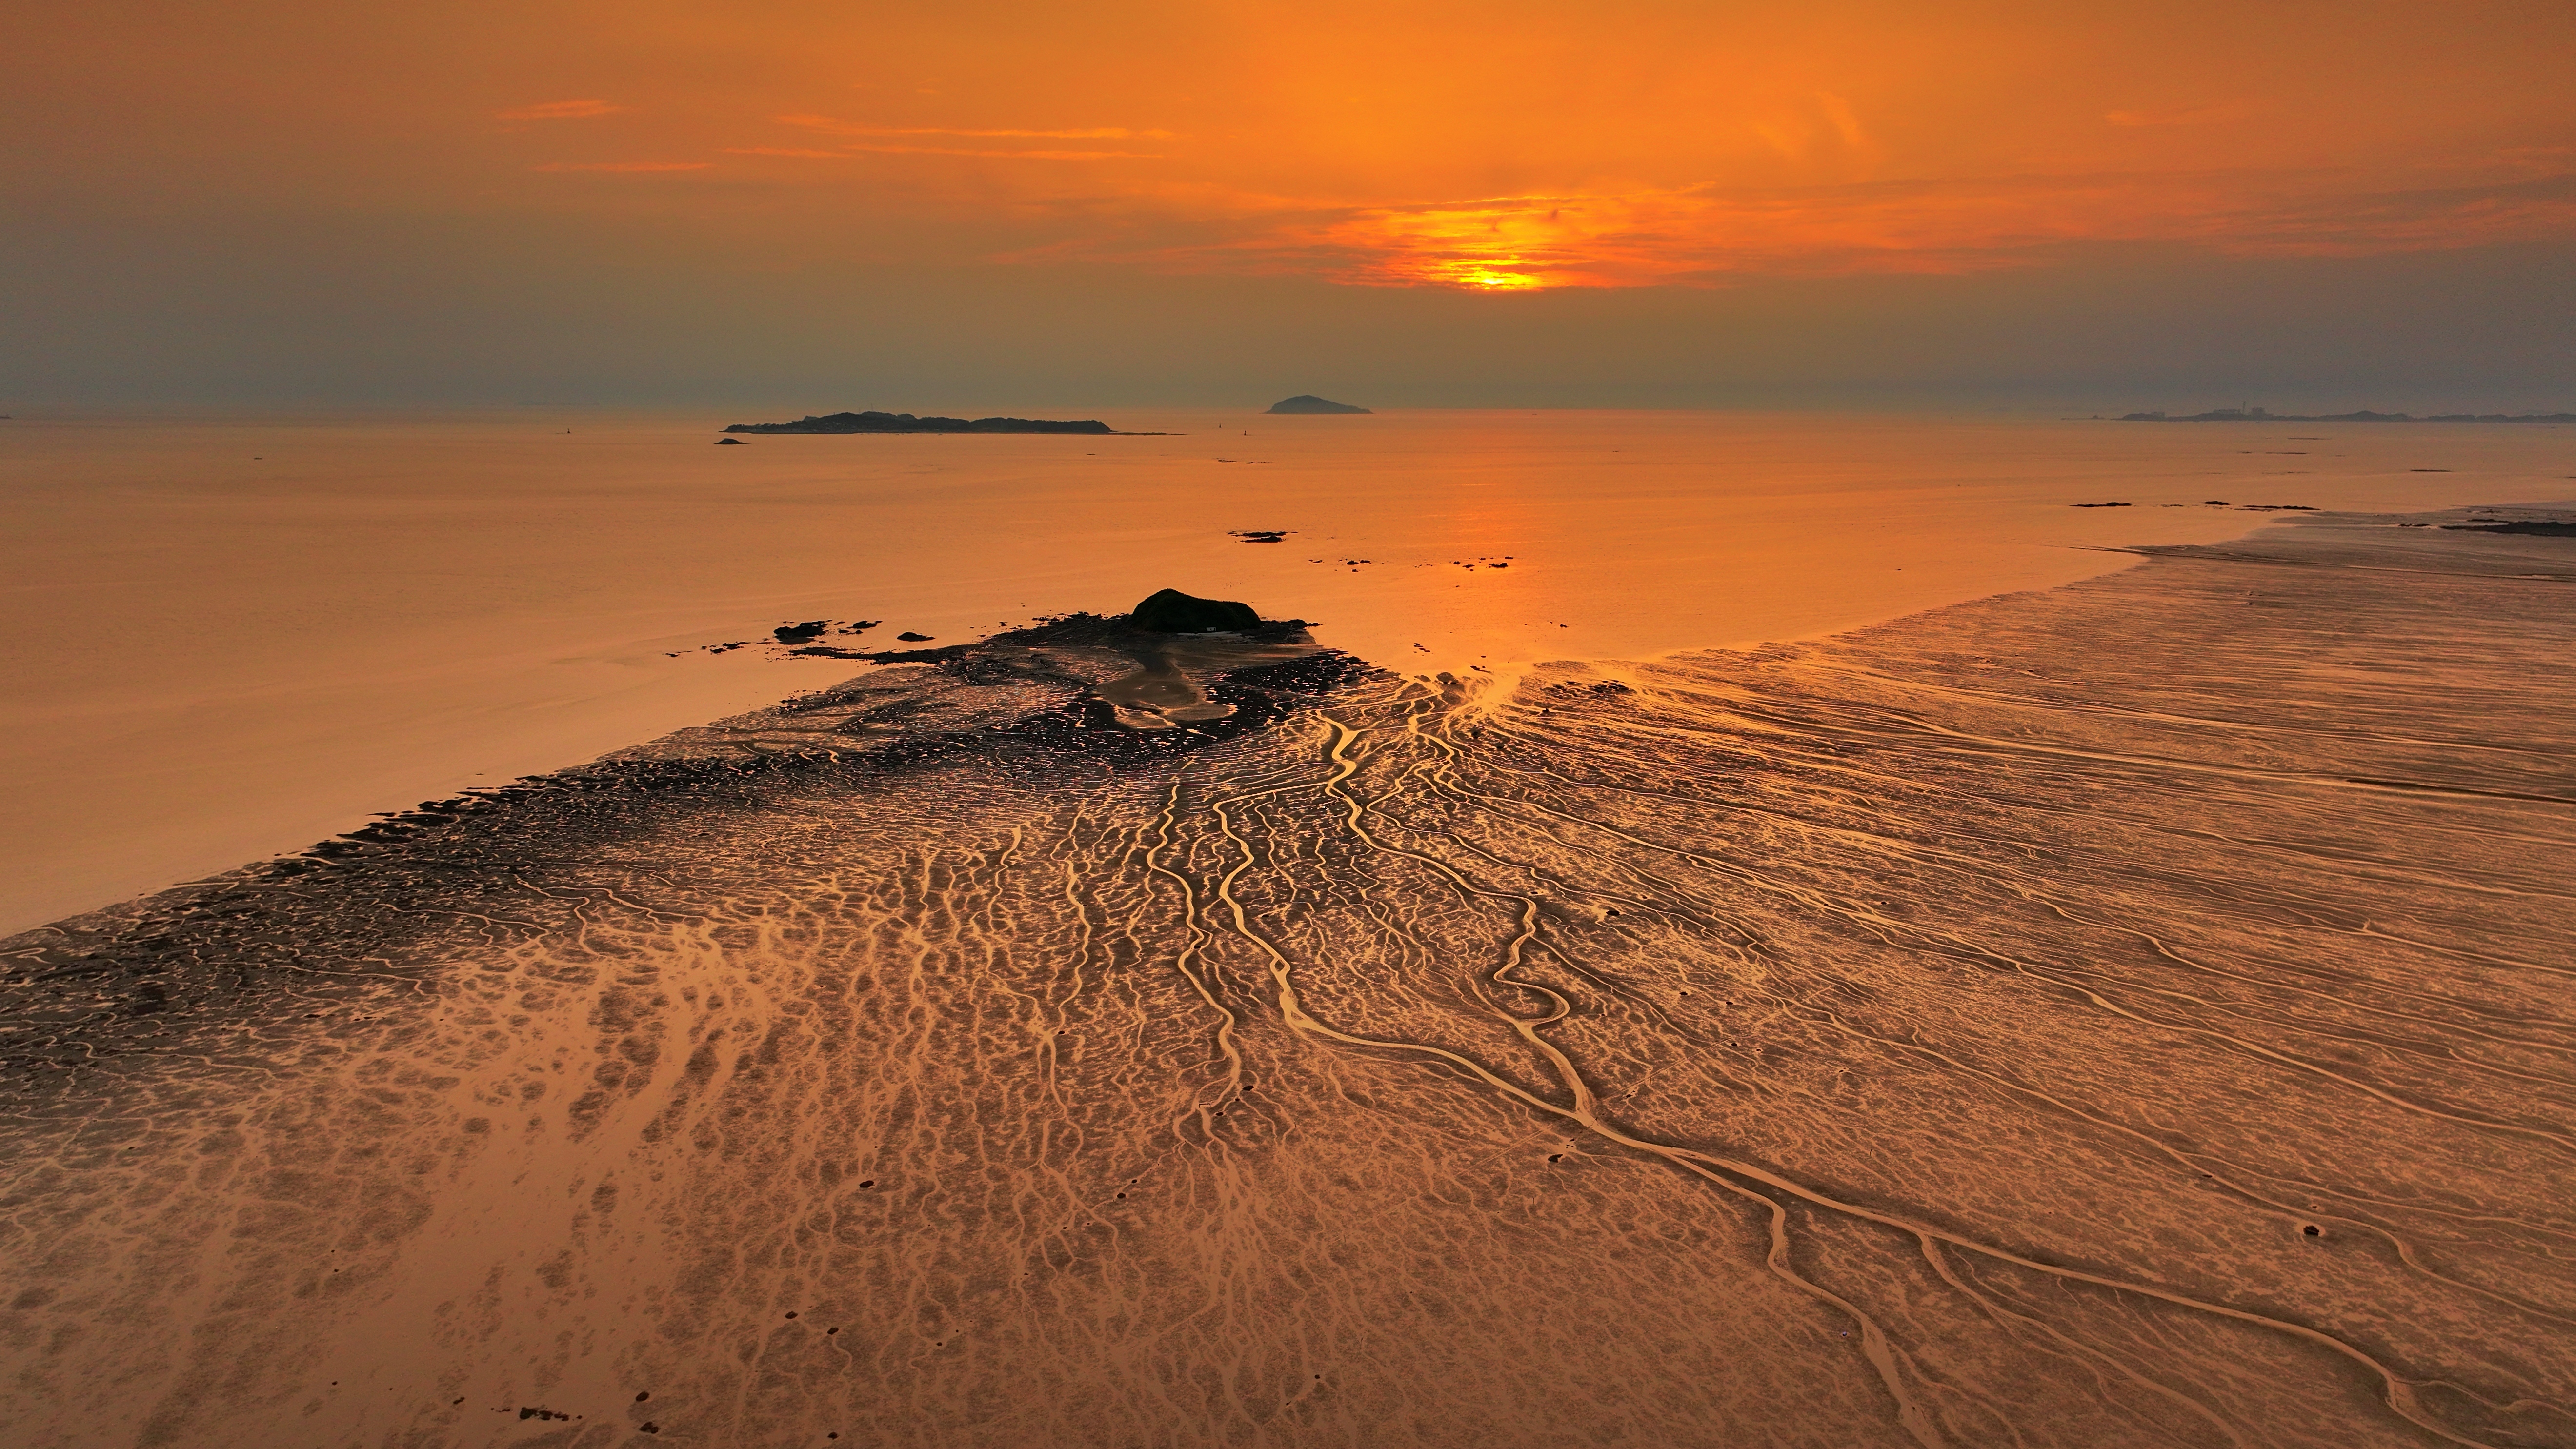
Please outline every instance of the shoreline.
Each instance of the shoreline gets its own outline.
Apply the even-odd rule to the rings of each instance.
[[[1196,1415],[1166,1390],[1245,1361],[1375,1415],[1404,1403],[1548,1426],[1553,1394],[1493,1404],[1531,1358],[1712,1390],[1576,1406],[1642,1442],[1690,1442],[1692,1423],[1874,1443],[1948,1383],[1999,1393],[2072,1443],[2129,1443],[2130,1399],[1994,1324],[1995,1300],[2249,1428],[2334,1424],[2350,1442],[2392,1442],[2414,1425],[2504,1443],[2576,1389],[2576,1360],[2558,1354],[2507,1395],[2481,1350],[2503,1321],[2539,1354],[2576,1276],[2551,1252],[2562,1189],[2561,1011],[2543,968],[2575,948],[2559,912],[2576,792],[2566,766],[2576,556],[2563,538],[2468,535],[2357,514],[2222,544],[2158,547],[2117,573],[1942,607],[1826,639],[1602,669],[1561,663],[1488,710],[1381,672],[1285,680],[1285,712],[1182,755],[1085,745],[1139,659],[1091,621],[878,668],[810,708],[763,711],[382,830],[301,868],[196,887],[7,948],[9,1134],[47,1163],[42,1219],[204,1264],[184,1303],[153,1275],[111,1280],[54,1253],[25,1341],[64,1342],[60,1381],[129,1383],[115,1405],[36,1396],[30,1413],[97,1433],[184,1421],[207,1443],[252,1442],[299,1402],[311,1428],[404,1422],[435,1438],[529,1407],[722,1439],[907,1436],[1006,1417],[1014,1440],[1129,1442]],[[1285,637],[1174,665],[1194,688],[1321,656]],[[293,1181],[310,1213],[272,1213],[235,1249],[202,1240]],[[1247,1281],[1279,1308],[1245,1331],[1216,1311]],[[201,1302],[260,1315],[257,1337],[209,1333]],[[2381,1248],[2441,1229],[2441,1274]],[[133,1329],[45,1340],[46,1323],[104,1315]],[[1650,1333],[1589,1333],[1601,1296]],[[838,1251],[765,1252],[826,1221]],[[488,1284],[507,1312],[437,1315]],[[1849,1345],[1871,1331],[1900,1351],[1873,1369]],[[2438,1376],[2473,1392],[2417,1401],[2404,1386]],[[710,1343],[761,1343],[759,1379]],[[2505,1228],[2459,1232],[2456,1194]],[[1798,1274],[1765,1272],[1774,1222]],[[250,1385],[210,1405],[188,1383]]]
[[[2173,557],[2265,559],[2262,537],[2275,534],[2295,551],[2303,531],[2432,530],[2456,535],[2467,520],[2567,516],[2573,504],[2482,504],[2418,514],[2266,513],[2237,538],[2206,545],[2137,545],[2099,549],[2125,558],[2079,578],[2033,588],[2006,589],[1789,638],[1683,647],[1635,657],[1534,659],[1470,677],[1448,672],[1410,673],[1309,637],[1304,620],[1272,621],[1251,635],[1137,636],[1120,629],[1117,618],[1080,613],[934,648],[842,653],[813,663],[865,663],[859,673],[740,712],[593,754],[586,759],[411,807],[371,812],[346,830],[210,873],[0,933],[0,948],[61,926],[148,910],[161,898],[302,871],[455,817],[462,805],[558,788],[601,768],[663,764],[685,770],[786,761],[882,703],[874,696],[905,692],[932,675],[949,673],[984,686],[1018,677],[1038,689],[1015,697],[1018,714],[984,705],[968,709],[964,731],[1103,726],[1101,744],[1113,742],[1112,716],[1125,716],[1115,677],[1152,662],[1137,650],[1180,649],[1197,659],[1173,676],[1193,698],[1254,666],[1313,659],[1323,669],[1279,676],[1330,684],[1376,673],[1433,687],[1455,707],[1499,709],[1534,678],[1572,673],[1613,685],[1679,663],[1772,657],[1866,638],[1979,606],[2066,592]],[[1234,737],[1240,725],[1204,732],[1184,724],[1183,752]],[[1158,754],[1149,738],[1144,749],[1112,752],[1150,759]],[[2480,530],[2517,541],[2553,535]],[[912,731],[914,710],[905,707],[898,737]],[[929,757],[912,747],[897,750],[903,760]],[[1280,717],[1273,709],[1252,723],[1257,728]],[[1077,690],[1071,703],[1045,691]],[[2576,582],[2575,562],[2558,581]],[[780,643],[774,663],[794,656]]]

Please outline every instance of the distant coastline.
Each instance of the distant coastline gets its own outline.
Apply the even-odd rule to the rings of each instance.
[[[2544,414],[2462,413],[2420,416],[2364,410],[2337,415],[2308,415],[2274,414],[2258,408],[2218,409],[2195,414],[2174,416],[2161,412],[2135,412],[2113,419],[2118,421],[2186,423],[2193,422],[2394,423],[2413,422],[2450,423],[2576,423],[2576,411]]]
[[[792,422],[735,424],[721,430],[728,434],[996,433],[1001,434],[1065,434],[1142,436],[1162,436],[1158,434],[1123,433],[1098,420],[1051,420],[998,417],[968,419],[870,411],[805,416]]]

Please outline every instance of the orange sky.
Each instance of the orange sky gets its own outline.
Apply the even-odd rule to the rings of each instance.
[[[2576,240],[2576,7],[2565,3],[2169,3],[2106,19],[2062,3],[1372,3],[458,4],[403,8],[247,1],[218,8],[101,4],[23,18],[8,62],[6,184],[39,202],[94,190],[133,210],[263,206],[571,230],[613,259],[649,236],[755,272],[867,267],[1107,268],[1150,277],[1290,277],[1339,286],[1492,290],[1730,286],[1761,278],[1963,273],[2056,266],[2088,247],[2147,244],[2225,256],[2359,256]]]

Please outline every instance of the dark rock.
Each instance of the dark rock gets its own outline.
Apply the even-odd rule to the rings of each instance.
[[[716,440],[717,445],[724,446],[745,446],[742,439],[734,437],[724,437]]]
[[[797,645],[810,643],[828,628],[828,621],[816,620],[778,626],[773,632],[776,639],[780,644]]]
[[[1132,627],[1148,632],[1178,634],[1258,629],[1262,621],[1251,607],[1240,602],[1203,599],[1167,587],[1137,604],[1128,619]]]
[[[914,632],[907,631],[900,633],[896,636],[898,640],[908,642],[928,642],[934,637]]]
[[[1313,395],[1298,395],[1280,401],[1265,411],[1269,414],[1311,415],[1328,414],[1370,414],[1372,409],[1335,402]]]

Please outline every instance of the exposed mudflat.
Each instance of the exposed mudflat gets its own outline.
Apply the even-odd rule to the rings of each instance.
[[[1541,671],[1512,690],[1413,683],[1282,638],[1143,660],[1102,634],[1009,635],[508,791],[440,804],[304,858],[12,938],[0,987],[0,1438],[14,1445],[2024,1445],[2576,1445],[2576,543],[2338,515],[2224,546],[2159,549],[2127,573],[1930,612],[1818,645]]]

